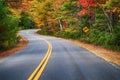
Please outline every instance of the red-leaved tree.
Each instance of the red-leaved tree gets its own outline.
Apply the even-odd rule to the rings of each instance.
[[[94,13],[94,9],[93,9],[95,5],[95,0],[78,0],[78,5],[80,5],[83,9],[79,12],[77,13],[81,16],[82,16],[86,14],[90,15],[92,13],[93,14]]]

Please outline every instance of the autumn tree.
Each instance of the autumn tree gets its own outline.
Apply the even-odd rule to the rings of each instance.
[[[78,21],[78,16],[76,15],[77,11],[76,9],[78,8],[76,5],[76,1],[74,0],[73,1],[67,2],[64,3],[61,8],[61,14],[63,17],[63,19],[67,22],[65,22],[67,27],[69,27],[75,24],[77,24]],[[75,25],[77,26],[79,25]]]
[[[77,3],[80,7],[81,9],[79,13],[78,11],[78,15],[85,17],[86,17],[85,23],[88,23],[85,25],[91,27],[93,23],[95,16],[95,11],[94,10],[95,6],[95,2],[97,1],[93,0],[78,0],[78,3]]]

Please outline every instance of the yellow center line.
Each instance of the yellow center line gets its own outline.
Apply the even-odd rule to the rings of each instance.
[[[45,68],[50,57],[52,52],[52,46],[50,42],[46,40],[44,40],[48,45],[48,49],[46,54],[40,63],[29,77],[28,80],[38,80],[40,77],[42,73]]]
[[[45,62],[35,77],[34,80],[38,80],[40,77],[43,71],[46,66],[51,55],[52,48],[50,48],[50,53],[47,58]]]

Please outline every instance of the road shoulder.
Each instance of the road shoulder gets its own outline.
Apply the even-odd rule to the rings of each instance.
[[[77,41],[79,40],[66,39],[66,40],[75,44],[88,50],[95,54],[97,56],[105,60],[106,61],[108,61],[110,63],[116,64],[120,66],[120,52],[116,52],[108,49],[102,48],[104,47],[96,46],[96,45],[83,42]]]
[[[58,38],[64,40],[66,40],[74,44],[84,48],[88,50],[97,56],[103,59],[111,64],[115,66],[115,65],[119,67],[120,65],[120,52],[116,52],[108,49],[103,48],[103,47],[92,44],[90,44],[85,42],[77,41],[79,40],[67,39],[62,38],[51,36],[47,36],[49,37]],[[43,36],[44,36],[44,35],[43,34]]]

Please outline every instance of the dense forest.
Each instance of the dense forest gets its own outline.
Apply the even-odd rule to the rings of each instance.
[[[0,3],[0,50],[4,50],[9,49],[15,46],[19,40],[19,35],[17,34],[19,30],[24,29],[33,28],[35,25],[34,21],[32,21],[32,20],[29,15],[29,13],[28,15],[25,11],[24,13],[23,7],[24,9],[23,2],[20,0],[1,0]]]
[[[74,39],[97,45],[99,45],[103,47],[117,51],[120,51],[120,0],[8,0],[0,1],[0,49],[7,49],[15,45],[19,39],[17,35],[17,31],[23,29],[35,28],[39,28],[42,30],[38,31],[39,34],[48,35],[66,38]]]

